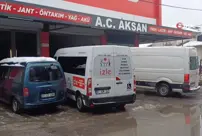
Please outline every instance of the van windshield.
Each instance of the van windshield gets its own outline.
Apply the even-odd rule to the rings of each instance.
[[[50,65],[52,66],[35,66],[30,68],[29,73],[29,80],[32,82],[40,82],[53,81],[58,80],[62,78],[62,73],[58,66]]]
[[[190,59],[190,70],[195,70],[199,68],[199,61],[197,56],[191,56]]]

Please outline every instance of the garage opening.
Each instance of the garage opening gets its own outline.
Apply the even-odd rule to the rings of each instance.
[[[0,60],[5,58],[10,57],[10,53],[11,43],[11,32],[7,31],[0,31],[0,38],[1,36],[0,41]]]
[[[89,45],[99,45],[100,43],[100,37],[98,36],[79,35],[63,34],[51,34],[50,37],[50,56],[53,57],[56,51],[61,48],[69,47],[73,47]]]
[[[50,28],[50,39],[49,43],[50,47],[50,56],[53,57],[56,51],[61,48],[68,47],[84,46],[89,45],[100,45],[101,43],[100,37],[103,35],[104,35],[104,30],[90,28],[82,27],[67,25],[51,25]]]
[[[36,33],[24,32],[14,32],[14,36],[12,35],[13,31],[5,31],[1,30],[0,33],[0,60],[5,58],[17,56],[37,56],[37,35]]]
[[[22,32],[16,32],[15,34],[16,50],[17,53],[15,54],[19,57],[26,56],[37,56],[37,35],[36,33]]]

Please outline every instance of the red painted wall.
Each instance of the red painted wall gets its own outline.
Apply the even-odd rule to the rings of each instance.
[[[162,21],[158,19],[162,18],[161,17],[161,5],[158,4],[161,4],[161,0],[138,0],[140,1],[136,3],[128,0],[64,0],[66,1],[73,2],[79,4],[86,5],[94,7],[102,8],[104,9],[116,11],[125,13],[137,15],[145,17],[153,18],[157,19],[158,24],[159,23]]]

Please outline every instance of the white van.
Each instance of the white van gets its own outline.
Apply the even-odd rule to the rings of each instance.
[[[131,52],[129,47],[117,46],[100,46],[88,46],[67,48],[59,49],[55,55],[55,59],[59,61],[64,71],[66,79],[67,85],[67,96],[77,102],[77,107],[80,112],[86,107],[92,108],[96,106],[106,104],[110,104],[123,107],[125,104],[134,103],[136,98],[135,88],[134,84],[133,69],[131,65]]]
[[[157,91],[159,95],[163,96],[167,96],[173,92],[178,92],[184,95],[192,95],[196,93],[200,89],[199,82],[199,63],[196,48],[192,47],[149,47],[139,48],[131,47],[132,57],[133,62],[135,69],[134,73],[136,77],[137,89],[139,90],[144,89],[148,89]]]

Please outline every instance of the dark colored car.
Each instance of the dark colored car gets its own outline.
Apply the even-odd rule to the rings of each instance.
[[[36,108],[43,105],[53,106],[55,107],[59,104],[64,100],[66,86],[65,79],[62,68],[58,62],[51,58],[39,57],[19,57],[15,58],[5,59],[0,62],[0,100],[12,105],[13,112],[18,113],[24,109]]]

